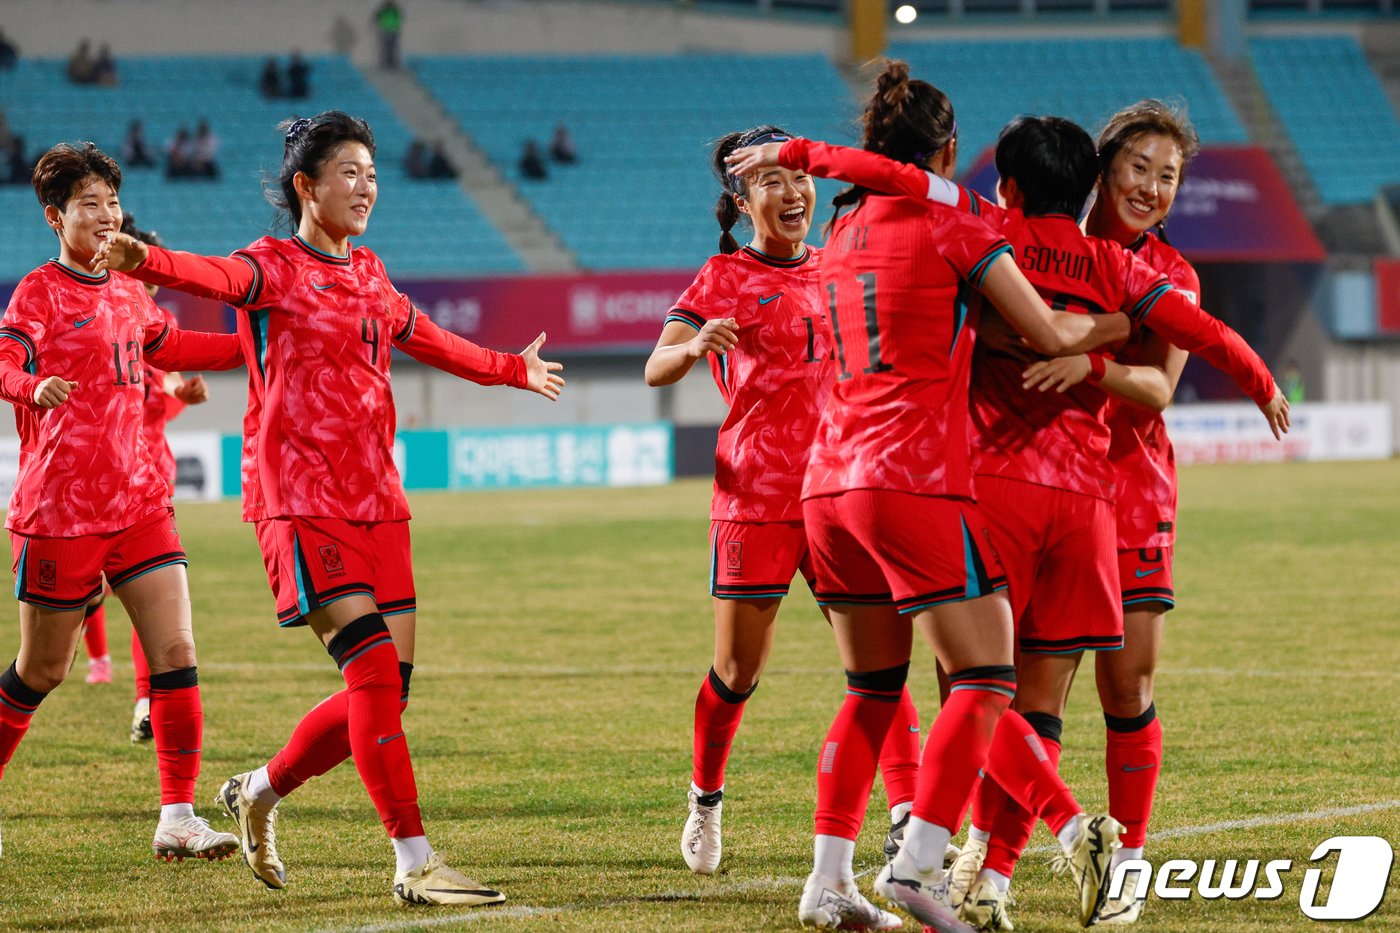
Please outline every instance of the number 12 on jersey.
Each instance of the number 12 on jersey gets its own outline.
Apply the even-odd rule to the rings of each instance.
[[[894,367],[883,361],[881,353],[881,337],[877,312],[877,273],[859,273],[855,278],[862,288],[862,298],[864,337],[868,352],[869,364],[861,370],[865,373],[870,374],[889,371]],[[839,380],[849,379],[854,374],[848,369],[845,341],[842,334],[837,305],[837,283],[828,283],[830,317],[837,350],[837,357],[840,365]]]

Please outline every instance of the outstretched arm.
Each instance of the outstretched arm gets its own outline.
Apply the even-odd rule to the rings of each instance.
[[[142,281],[233,304],[243,304],[252,298],[257,284],[257,274],[251,262],[243,259],[205,256],[147,245],[125,234],[118,233],[105,243],[95,258],[92,267],[96,273],[107,269],[126,273]]]
[[[960,201],[961,188],[952,182],[913,164],[898,162],[879,154],[851,147],[832,145],[811,139],[795,138],[783,143],[771,143],[739,149],[725,159],[731,174],[747,175],[770,168],[779,167],[805,171],[813,175],[840,180],[884,194],[894,194],[956,206]]]
[[[415,359],[440,370],[482,385],[507,385],[535,392],[557,400],[565,381],[557,374],[562,368],[562,364],[540,360],[538,351],[544,340],[544,333],[520,354],[509,354],[485,348],[440,328],[415,308],[411,310],[409,322],[393,339],[394,345]]]
[[[223,371],[240,367],[244,361],[238,338],[235,334],[220,334],[183,330],[162,321],[147,329],[142,354],[158,368],[171,371],[190,370],[204,370]]]

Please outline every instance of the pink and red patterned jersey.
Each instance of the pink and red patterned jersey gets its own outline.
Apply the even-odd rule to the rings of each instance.
[[[193,368],[231,368],[240,362],[233,335],[180,334],[160,313],[140,282],[121,274],[86,275],[53,260],[26,276],[18,285],[0,324],[0,396],[14,404],[21,443],[20,466],[5,527],[27,536],[72,537],[121,531],[169,503],[169,487],[147,448],[143,434],[144,359]],[[46,411],[33,403],[33,394],[41,380],[56,375],[78,385],[64,403]]]
[[[1117,496],[1118,549],[1131,550],[1167,547],[1174,543],[1177,502],[1177,481],[1173,450],[1162,414],[1110,397],[1106,419],[1112,434],[1108,457],[1114,472]],[[1145,234],[1129,247],[1144,263],[1163,273],[1180,294],[1199,304],[1200,283],[1197,274],[1178,251],[1152,234]],[[1142,364],[1149,328],[1138,328],[1115,358],[1124,365]]]
[[[158,368],[147,361],[144,370],[143,428],[147,448],[161,476],[165,478],[173,494],[176,475],[176,462],[166,436],[166,424],[180,413],[185,406],[165,390],[166,371]],[[175,325],[175,319],[167,309],[157,308],[168,324]]]
[[[378,256],[365,247],[353,247],[345,257],[319,252],[299,238],[263,238],[225,260],[150,247],[148,258],[133,274],[151,283],[179,288],[239,306],[238,335],[249,369],[249,401],[245,416],[242,473],[245,521],[305,515],[374,523],[410,518],[402,482],[392,457],[395,417],[389,375],[391,345],[445,371],[485,384],[526,385],[523,357],[487,350],[440,330],[393,287]]]
[[[738,322],[738,344],[725,355],[708,354],[712,375],[730,411],[719,431],[711,519],[744,522],[785,522],[802,520],[801,486],[817,424],[834,376],[826,323],[826,305],[819,279],[821,251],[810,247],[795,259],[779,260],[746,246],[733,254],[711,256],[669,313],[665,322],[680,321],[700,330],[707,320],[732,318]]]
[[[981,220],[946,206],[905,198],[870,195],[836,222],[824,251],[821,281],[835,309],[830,322],[836,353],[837,379],[820,423],[803,490],[804,499],[858,489],[879,489],[964,498],[973,497],[968,408],[968,386],[977,326],[976,291],[992,262],[1011,251],[1006,241]]]

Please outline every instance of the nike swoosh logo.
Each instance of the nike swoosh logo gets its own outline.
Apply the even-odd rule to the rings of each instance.
[[[203,750],[201,749],[189,749],[179,748],[178,753],[183,755],[198,754]]]
[[[383,745],[398,738],[404,737],[404,732],[400,732],[386,737],[381,737],[377,738],[377,742],[379,745]]]
[[[1149,770],[1157,766],[1149,763],[1149,765],[1139,766],[1135,767],[1126,765],[1122,766],[1122,771],[1130,773]]]
[[[322,285],[322,284],[313,283],[313,287],[317,290],[327,290],[333,288],[338,283],[334,282],[326,284]]]
[[[1138,568],[1135,572],[1135,576],[1138,578],[1143,578],[1162,571],[1163,567],[1158,567],[1144,572],[1144,568]]]
[[[910,733],[917,734],[920,732],[920,727],[916,726],[909,726],[908,729]]]
[[[95,320],[95,314],[94,316],[84,319],[75,320],[73,323],[75,328],[81,328]]]
[[[768,297],[764,297],[760,296],[758,301],[760,305],[766,305],[782,297],[782,292]]]

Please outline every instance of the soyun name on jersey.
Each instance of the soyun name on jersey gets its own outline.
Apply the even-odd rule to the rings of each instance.
[[[1129,860],[1116,868],[1107,894],[1111,898],[1121,897],[1129,873],[1135,874],[1134,898],[1144,899],[1150,887],[1160,899],[1190,899],[1194,894],[1205,900],[1230,899],[1276,900],[1285,892],[1283,876],[1292,870],[1293,860],[1244,860],[1242,873],[1236,859],[1225,860],[1217,873],[1217,860],[1195,861],[1175,858],[1162,864],[1152,885],[1153,866],[1145,860]],[[1323,868],[1307,868],[1299,895],[1299,907],[1303,914],[1313,920],[1349,921],[1363,919],[1376,911],[1384,898],[1394,854],[1387,840],[1374,836],[1340,836],[1327,839],[1314,850],[1309,861],[1318,862],[1335,851],[1338,855],[1326,903],[1316,904]]]

